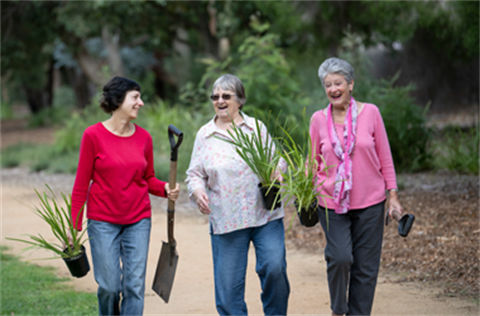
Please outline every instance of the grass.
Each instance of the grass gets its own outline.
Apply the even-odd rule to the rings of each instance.
[[[1,306],[0,315],[97,315],[98,311],[96,293],[76,292],[73,287],[64,283],[68,278],[59,278],[55,276],[55,269],[51,267],[41,267],[31,264],[22,262],[9,254],[5,254],[6,248],[1,246],[0,251],[0,256],[1,264],[0,268],[1,276]]]

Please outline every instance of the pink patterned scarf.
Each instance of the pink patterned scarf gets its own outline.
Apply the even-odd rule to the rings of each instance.
[[[350,199],[349,194],[352,187],[352,157],[356,141],[357,123],[357,118],[358,114],[357,105],[353,97],[351,97],[350,106],[348,107],[344,123],[343,143],[345,150],[342,147],[334,126],[332,104],[330,103],[327,110],[327,120],[329,136],[335,155],[339,158],[341,163],[337,166],[334,193],[334,199],[337,205],[335,212],[338,214],[344,214],[348,212]]]

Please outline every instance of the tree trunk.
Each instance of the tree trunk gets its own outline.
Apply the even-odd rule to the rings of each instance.
[[[46,108],[51,107],[53,103],[53,87],[54,65],[54,61],[52,58],[49,62],[49,66],[47,74],[47,79],[45,87],[41,88],[35,88],[31,87],[26,84],[23,85],[27,100],[28,105],[32,113],[35,114]]]
[[[25,85],[24,84],[24,88],[27,100],[28,105],[32,113],[35,114],[39,113],[42,109],[46,108],[46,100],[45,96],[44,91],[43,89],[37,89],[31,88]]]
[[[82,40],[81,48],[75,53],[75,58],[77,59],[78,63],[82,70],[84,75],[92,82],[97,86],[102,87],[108,81],[109,77],[102,74],[101,70],[103,65],[105,64],[103,60],[90,56],[85,48],[85,45]]]
[[[105,25],[102,29],[102,37],[103,43],[108,53],[107,57],[109,62],[110,70],[112,76],[124,76],[124,69],[122,59],[120,53],[119,41],[120,37],[119,30],[113,34],[110,32],[109,27]]]
[[[70,84],[74,91],[76,98],[76,106],[81,109],[85,108],[85,107],[91,103],[93,97],[95,92],[88,79],[84,73],[73,68],[67,68],[66,71],[67,77]]]
[[[156,50],[154,54],[156,61],[152,68],[155,75],[155,90],[157,95],[162,99],[166,99],[170,95],[176,92],[176,87],[177,83],[171,75],[165,70],[164,65],[164,59],[165,55],[163,52]]]
[[[218,55],[219,51],[218,44],[218,40],[216,36],[216,25],[217,21],[216,16],[216,10],[210,5],[207,9],[206,15],[204,11],[197,10],[197,14],[201,15],[199,26],[201,26],[199,30],[201,35],[203,39],[203,42],[205,46],[205,52],[217,58],[219,57]]]

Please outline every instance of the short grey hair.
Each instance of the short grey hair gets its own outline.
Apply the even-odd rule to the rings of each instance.
[[[239,109],[242,109],[247,100],[245,94],[245,90],[242,81],[237,77],[231,74],[225,74],[220,77],[214,82],[212,90],[212,95],[219,86],[224,90],[229,90],[235,92],[236,98],[240,105]]]
[[[348,84],[354,80],[354,68],[345,60],[333,57],[325,60],[320,66],[318,70],[318,75],[321,81],[323,86],[325,87],[324,81],[325,77],[329,74],[341,74],[346,80]]]

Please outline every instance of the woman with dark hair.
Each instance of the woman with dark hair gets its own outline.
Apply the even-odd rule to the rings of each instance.
[[[87,128],[82,137],[78,167],[72,194],[72,217],[78,230],[82,230],[83,207],[86,201],[87,231],[89,235],[95,279],[98,284],[99,315],[143,315],[145,279],[151,224],[151,207],[149,194],[176,200],[179,193],[179,185],[171,189],[168,183],[155,179],[152,138],[148,132],[131,121],[137,118],[138,112],[144,105],[141,99],[141,89],[138,83],[126,78],[114,77],[104,86],[100,107],[112,116],[105,121],[97,123]]]
[[[320,199],[318,212],[320,221],[326,236],[325,258],[327,263],[327,273],[331,303],[332,315],[369,315],[372,308],[380,262],[383,234],[383,220],[387,190],[389,194],[388,207],[389,212],[396,210],[402,213],[402,207],[399,201],[394,165],[385,128],[379,109],[374,104],[356,101],[352,96],[354,84],[354,69],[347,61],[336,58],[329,58],[322,63],[317,72],[330,103],[327,107],[314,113],[311,119],[310,128],[311,141],[319,165],[316,182],[325,184],[317,190],[334,198],[326,200],[326,204]],[[336,166],[325,173],[325,166]],[[328,222],[326,215],[328,208]]]
[[[256,271],[260,279],[262,290],[261,298],[265,315],[286,315],[290,290],[286,269],[286,256],[284,240],[283,207],[279,207],[272,211],[264,208],[258,187],[259,179],[237,153],[234,146],[225,142],[217,137],[231,139],[228,133],[233,123],[245,132],[250,134],[255,132],[255,120],[240,111],[246,101],[244,87],[240,79],[233,75],[227,74],[217,79],[213,86],[211,97],[215,114],[214,118],[199,130],[196,137],[186,181],[190,197],[201,213],[209,215],[211,242],[213,258],[216,308],[220,315],[248,315],[247,306],[244,299],[248,251],[251,241],[255,249],[256,257]],[[260,122],[262,135],[267,135],[267,128]]]

